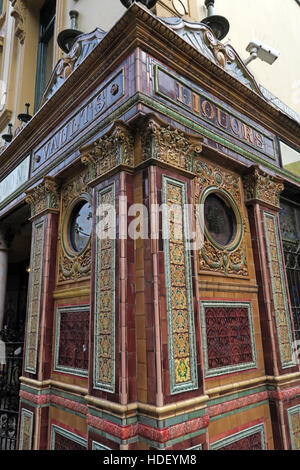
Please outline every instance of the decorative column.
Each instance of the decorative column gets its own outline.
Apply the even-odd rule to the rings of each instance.
[[[257,279],[259,290],[260,317],[266,372],[271,393],[270,405],[273,428],[275,448],[280,449],[288,449],[288,421],[285,411],[285,401],[290,391],[292,395],[300,395],[300,376],[294,353],[294,344],[295,339],[283,252],[279,221],[279,212],[280,208],[279,197],[284,188],[282,179],[268,174],[255,165],[251,167],[248,173],[244,178],[245,201],[248,208]]]
[[[120,450],[134,448],[137,437],[137,426],[132,424],[132,417],[136,411],[136,351],[135,328],[135,283],[134,260],[134,241],[127,237],[128,229],[127,220],[128,208],[133,202],[133,190],[132,173],[134,162],[134,140],[129,127],[122,122],[115,122],[109,132],[92,144],[81,149],[82,161],[89,169],[89,186],[93,188],[93,224],[91,298],[91,342],[89,376],[89,396],[86,397],[89,408],[87,419],[89,428],[89,448],[95,445],[113,448],[117,445]],[[106,439],[101,437],[99,432],[105,431]],[[107,418],[102,418],[104,411]],[[130,438],[131,444],[126,443]]]
[[[57,239],[58,231],[59,197],[59,186],[53,177],[44,177],[43,182],[31,190],[27,192],[26,202],[31,205],[32,241],[26,327],[23,372],[23,377],[21,377],[20,408],[21,423],[19,445],[20,450],[40,449],[46,449],[48,425],[48,407],[43,408],[38,405],[40,396],[44,392],[39,384],[50,379],[53,326],[53,312],[54,308],[53,297],[53,292],[55,285]],[[34,383],[37,400],[30,406],[22,402],[22,398],[28,400],[27,387],[28,383]],[[24,438],[28,425],[32,432]]]
[[[4,231],[1,230],[0,233],[0,331],[2,330],[3,326],[5,311],[5,302],[7,282],[8,262],[8,247]]]

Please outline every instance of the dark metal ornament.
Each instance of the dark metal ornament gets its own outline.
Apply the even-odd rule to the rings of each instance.
[[[22,122],[24,123],[28,123],[32,118],[32,117],[29,113],[29,111],[30,103],[26,103],[25,106],[25,112],[21,114],[18,115],[18,119]]]
[[[204,24],[210,28],[214,33],[217,39],[220,41],[225,38],[229,31],[230,25],[228,21],[224,16],[214,15],[214,10],[215,0],[205,0],[205,5],[208,11],[208,16],[200,22]]]
[[[10,124],[12,123],[8,124],[8,133],[3,135],[2,134],[2,139],[8,143],[10,143],[11,142],[13,138],[12,129],[12,124]]]
[[[230,25],[228,21],[225,17],[216,15],[215,15],[204,18],[204,19],[200,22],[203,23],[211,29],[214,33],[217,39],[220,41],[225,38],[229,31],[230,27]]]
[[[57,42],[59,46],[64,52],[68,54],[71,50],[74,43],[77,37],[84,33],[83,32],[78,30],[77,31],[77,26],[78,12],[74,10],[73,10],[69,12],[69,13],[71,21],[71,28],[69,29],[64,30],[60,32],[57,38]]]
[[[154,7],[156,5],[157,1],[158,0],[139,0],[138,4],[139,3],[141,3],[145,6],[150,9]],[[127,8],[129,8],[134,2],[135,4],[135,0],[120,0],[123,5]]]

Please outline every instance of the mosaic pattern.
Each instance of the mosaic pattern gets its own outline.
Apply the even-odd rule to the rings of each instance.
[[[29,296],[29,305],[27,325],[26,342],[25,367],[25,372],[35,374],[37,369],[38,338],[39,322],[41,297],[42,279],[43,265],[44,259],[43,255],[44,247],[44,238],[45,220],[37,223],[33,224],[33,240],[31,260],[30,267],[31,265]]]
[[[274,306],[275,310],[276,325],[280,350],[281,364],[283,368],[294,366],[295,362],[293,355],[293,349],[292,345],[293,341],[292,334],[289,308],[287,296],[287,291],[283,267],[283,263],[281,253],[281,249],[279,233],[277,221],[277,217],[270,213],[264,211],[264,221],[268,259],[271,280]]]
[[[265,429],[264,424],[260,424],[234,434],[228,437],[218,441],[210,445],[210,450],[266,450],[266,442]]]
[[[80,451],[87,450],[87,441],[83,438],[79,436],[56,425],[52,425],[51,432],[51,446],[50,450],[74,451]]]
[[[94,344],[94,388],[97,389],[114,393],[115,389],[115,240],[97,236],[96,247],[95,291]],[[115,207],[115,189],[114,184],[98,192],[97,199],[97,226],[99,223],[99,209],[102,204],[109,205]],[[115,220],[110,220],[106,227],[108,235]]]
[[[291,440],[292,446],[292,450],[300,450],[300,405],[295,406],[295,407],[288,409],[289,428],[290,430]]]
[[[202,328],[204,351],[205,377],[209,377],[219,375],[245,370],[257,367],[257,359],[255,343],[252,310],[251,303],[245,302],[206,301],[202,301],[201,306]]]
[[[73,374],[81,376],[88,376],[88,362],[89,340],[89,306],[73,307],[58,308],[56,316],[56,331],[55,358],[55,366],[54,370]]]
[[[33,420],[34,416],[33,412],[29,411],[25,409],[22,409],[21,414],[20,436],[19,450],[32,450],[33,425]]]
[[[170,394],[196,389],[198,385],[196,364],[195,333],[193,313],[193,301],[191,269],[191,256],[188,250],[188,215],[184,205],[187,204],[186,184],[167,177],[163,177],[163,202],[165,206],[164,221],[164,246],[167,301],[169,366],[170,376]],[[170,210],[170,221],[166,210],[167,206]],[[173,212],[172,207],[176,208]]]

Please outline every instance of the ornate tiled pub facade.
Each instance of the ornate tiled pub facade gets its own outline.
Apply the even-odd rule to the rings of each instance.
[[[299,201],[300,178],[281,168],[279,138],[300,149],[300,124],[267,102],[255,80],[232,47],[223,45],[205,24],[161,19],[135,1],[108,33],[98,30],[78,37],[69,53],[57,64],[43,98],[43,105],[0,155],[3,172],[29,158],[29,179],[1,204],[1,217],[20,205],[30,207],[31,251],[23,366],[19,393],[18,448],[24,450],[136,450],[220,450],[300,449],[300,370],[297,355],[300,319],[295,289],[300,287],[295,281],[292,257],[300,235],[299,207],[289,201]],[[115,230],[114,237],[100,237],[98,231],[107,206],[113,207],[115,216],[103,225],[107,234]],[[135,239],[127,235],[133,225],[139,226],[140,236]]]

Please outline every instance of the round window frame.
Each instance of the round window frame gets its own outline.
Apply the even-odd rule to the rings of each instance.
[[[228,192],[224,190],[214,186],[206,189],[203,194],[201,198],[200,203],[202,206],[202,217],[204,228],[204,232],[205,236],[212,244],[216,248],[221,251],[226,251],[230,252],[235,250],[241,242],[243,234],[243,223],[241,214],[239,209],[234,199]],[[205,206],[205,202],[208,196],[213,194],[217,196],[230,206],[234,213],[236,221],[236,232],[234,237],[232,241],[226,245],[222,245],[215,240],[210,234],[206,226],[204,212]]]
[[[80,251],[74,250],[70,241],[70,226],[72,215],[76,206],[83,202],[89,204],[92,208],[92,200],[88,194],[82,194],[72,201],[67,208],[63,223],[62,234],[62,242],[65,253],[71,258],[75,258],[82,255],[88,248],[91,242],[92,230],[88,240],[84,248]]]

